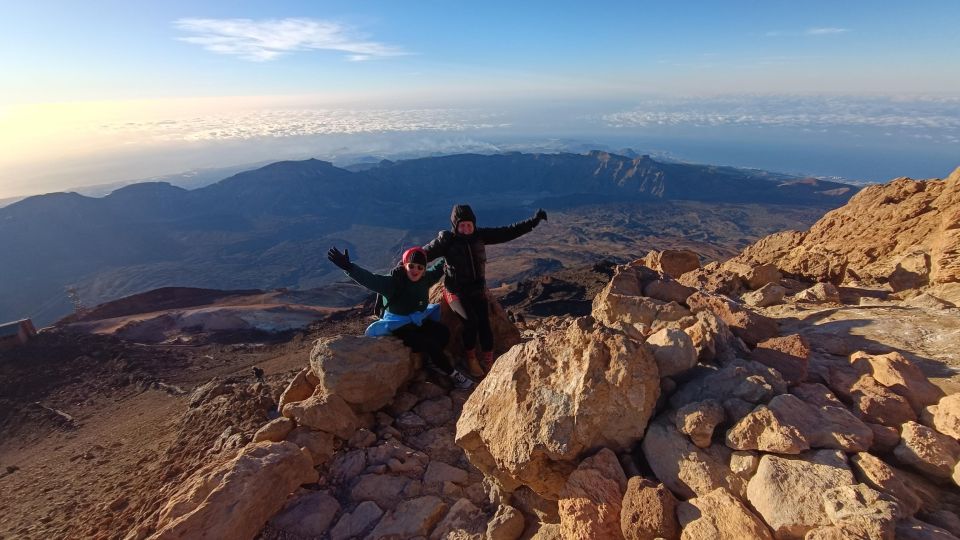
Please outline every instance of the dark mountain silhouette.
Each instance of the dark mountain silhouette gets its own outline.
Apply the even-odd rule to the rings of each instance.
[[[480,213],[482,223],[501,224],[528,216],[536,207],[569,208],[587,204],[683,200],[731,203],[791,204],[826,209],[843,205],[858,188],[832,182],[810,181],[760,171],[658,162],[646,156],[632,158],[601,152],[585,154],[547,154],[455,155],[394,162],[386,160],[354,172],[317,160],[279,162],[238,174],[197,190],[186,190],[160,181],[129,185],[98,199],[65,192],[34,196],[0,209],[0,276],[0,321],[28,315],[45,324],[71,311],[64,287],[77,286],[82,300],[89,305],[158,287],[173,286],[242,289],[265,289],[277,287],[313,288],[342,277],[325,260],[325,250],[332,242],[351,248],[368,267],[386,268],[401,247],[424,241],[446,226],[450,204],[470,201]]]

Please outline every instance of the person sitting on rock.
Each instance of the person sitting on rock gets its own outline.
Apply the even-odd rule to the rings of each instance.
[[[441,231],[436,238],[423,247],[429,262],[442,256],[445,260],[444,273],[444,299],[463,321],[463,332],[462,337],[467,368],[471,376],[480,377],[493,366],[493,335],[489,318],[485,276],[486,256],[485,246],[508,242],[530,232],[542,221],[547,219],[547,213],[541,208],[533,218],[502,227],[486,228],[476,228],[476,217],[470,206],[464,204],[453,207],[450,219],[453,231]],[[476,348],[478,333],[480,344],[483,369],[478,362]]]
[[[327,253],[328,259],[345,272],[353,281],[383,296],[385,310],[381,319],[371,324],[364,333],[369,336],[396,336],[415,352],[424,353],[426,357],[425,362],[428,368],[449,378],[457,388],[470,388],[474,383],[453,367],[444,350],[450,336],[449,330],[440,321],[439,304],[428,304],[429,289],[443,277],[442,262],[428,269],[426,255],[420,247],[410,248],[403,253],[401,263],[388,274],[375,274],[350,261],[348,249],[341,252],[334,246]]]

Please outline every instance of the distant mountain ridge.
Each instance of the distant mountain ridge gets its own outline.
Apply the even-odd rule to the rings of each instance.
[[[858,188],[833,182],[811,181],[766,172],[697,165],[659,163],[646,156],[632,158],[598,151],[587,154],[468,154],[385,162],[356,173],[319,160],[283,161],[238,174],[199,189],[187,190],[160,181],[129,185],[98,199],[67,192],[34,196],[0,209],[0,248],[13,256],[0,259],[0,274],[8,277],[0,285],[0,320],[30,315],[44,322],[62,316],[71,310],[63,288],[79,284],[81,299],[90,304],[162,286],[225,288],[317,287],[337,277],[323,257],[326,248],[332,241],[359,249],[365,264],[383,268],[401,246],[421,242],[445,226],[451,204],[468,201],[481,211],[481,221],[497,225],[526,216],[539,205],[548,209],[601,202],[690,200],[694,201],[804,205],[827,209],[842,205]]]

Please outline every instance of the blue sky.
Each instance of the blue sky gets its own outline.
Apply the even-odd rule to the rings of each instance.
[[[932,125],[947,133],[905,133],[904,138],[935,137],[949,148],[960,129],[951,123],[960,99],[960,1],[899,1],[509,2],[392,1],[368,2],[150,2],[0,1],[0,145],[13,150],[0,155],[0,196],[164,173],[199,166],[230,165],[244,153],[214,153],[223,163],[175,157],[201,153],[196,145],[224,139],[284,138],[299,145],[278,152],[278,157],[304,155],[308,146],[301,137],[335,133],[419,131],[430,132],[507,129],[532,136],[586,136],[584,122],[635,130],[684,121],[691,125],[753,121],[764,126],[799,118],[798,129],[812,130],[832,121],[878,126],[877,136],[895,137],[889,126],[925,115],[912,129]],[[762,116],[749,102],[717,103],[716,96],[782,96],[762,103]],[[858,118],[838,113],[853,96],[875,100],[856,106]],[[169,155],[153,164],[136,156],[163,151]],[[661,111],[659,100],[680,99],[687,111],[678,111],[674,102]],[[841,96],[844,101],[822,104],[823,96]],[[802,104],[784,96],[815,96]],[[51,148],[57,153],[60,170],[50,163]],[[823,108],[833,111],[830,117],[810,115]],[[142,171],[121,163],[125,160],[143,165]],[[945,99],[930,110],[929,98]],[[360,109],[377,109],[377,113],[351,114]]]

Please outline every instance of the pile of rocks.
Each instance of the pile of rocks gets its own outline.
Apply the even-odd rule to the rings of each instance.
[[[947,396],[899,353],[876,355],[858,352],[846,357],[812,354],[803,336],[778,336],[778,323],[725,296],[686,286],[638,262],[621,268],[594,302],[593,316],[569,321],[566,328],[549,331],[507,352],[467,401],[457,427],[457,440],[472,461],[517,507],[535,508],[538,522],[527,529],[536,538],[951,538],[960,533],[960,491],[959,395]],[[775,272],[750,284],[762,288]]]

